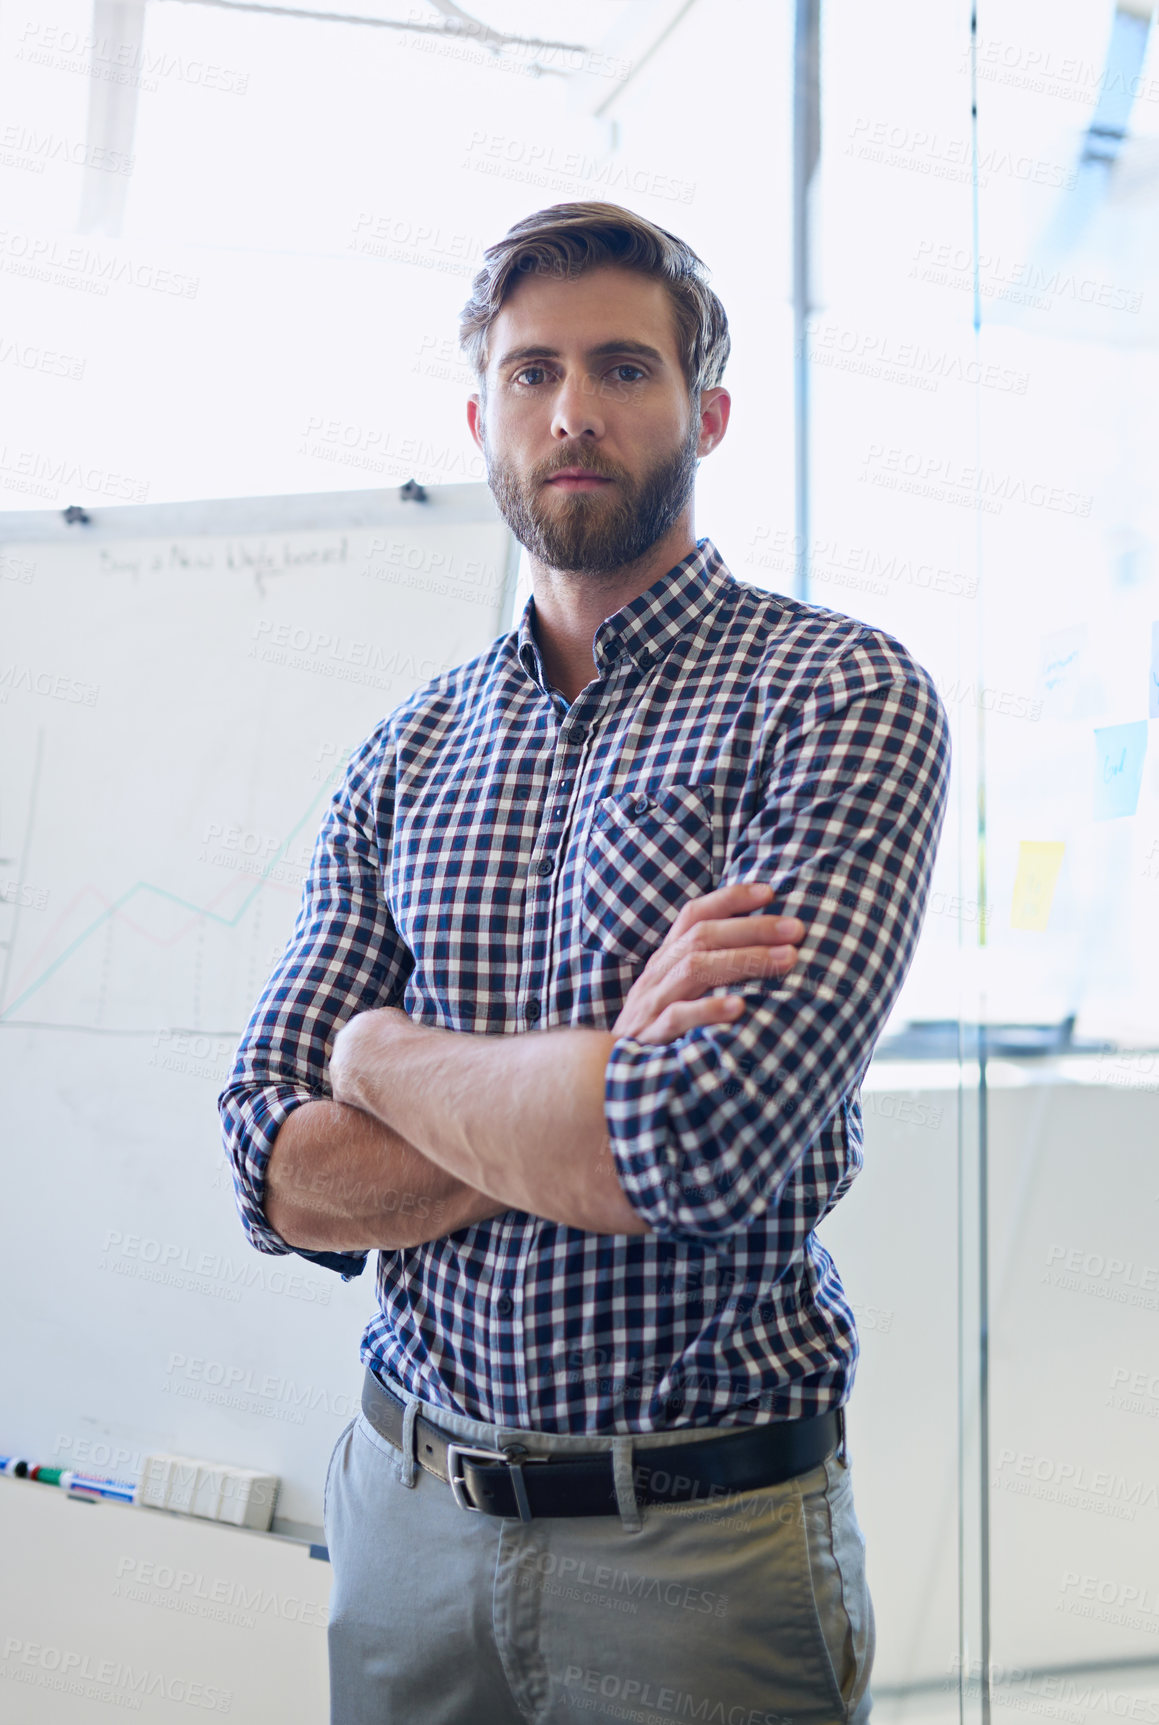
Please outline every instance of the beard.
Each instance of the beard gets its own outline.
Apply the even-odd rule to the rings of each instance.
[[[498,507],[517,540],[541,563],[555,570],[591,575],[610,575],[641,559],[678,520],[692,494],[698,458],[699,416],[693,414],[684,444],[652,466],[639,480],[580,444],[539,465],[524,477],[490,450],[483,432],[488,482]],[[580,467],[616,480],[618,485],[585,492],[558,493],[550,502],[545,495],[545,483],[553,473],[569,467]]]

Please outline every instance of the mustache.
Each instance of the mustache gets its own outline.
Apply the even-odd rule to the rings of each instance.
[[[536,473],[537,481],[546,482],[556,473],[571,468],[577,468],[609,479],[622,479],[624,476],[621,470],[603,464],[587,455],[576,453],[570,455],[566,455],[548,465],[544,464]]]

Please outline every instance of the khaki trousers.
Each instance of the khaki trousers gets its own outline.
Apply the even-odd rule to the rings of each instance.
[[[331,1725],[578,1725],[584,1720],[711,1725],[861,1725],[869,1718],[874,1626],[848,1461],[835,1450],[822,1464],[782,1484],[701,1503],[635,1509],[630,1483],[633,1455],[655,1467],[663,1445],[720,1436],[720,1428],[687,1428],[615,1440],[619,1515],[517,1521],[491,1517],[457,1507],[447,1484],[411,1464],[360,1413],[337,1438],[325,1483],[325,1524],[333,1574],[329,1629]],[[588,1454],[609,1441],[493,1426],[418,1402],[416,1411],[469,1444],[521,1441],[531,1454]],[[399,1385],[392,1385],[401,1401],[416,1401]]]

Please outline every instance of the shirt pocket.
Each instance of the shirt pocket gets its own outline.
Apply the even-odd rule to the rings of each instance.
[[[584,850],[580,913],[582,947],[629,959],[649,956],[660,944],[686,902],[712,890],[715,884],[711,811],[712,787],[666,782],[651,782],[623,788],[597,801]]]

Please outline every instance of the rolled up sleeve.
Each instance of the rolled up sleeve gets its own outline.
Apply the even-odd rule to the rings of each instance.
[[[732,849],[719,886],[752,879],[771,884],[774,895],[762,912],[799,916],[807,929],[796,967],[781,979],[759,978],[712,991],[742,994],[747,1006],[735,1022],[695,1028],[669,1044],[647,1044],[627,1035],[615,1041],[605,1071],[605,1120],[617,1171],[629,1203],[661,1239],[719,1243],[761,1218],[845,1098],[859,1084],[909,968],[923,919],[947,799],[950,755],[947,718],[929,676],[888,636],[847,650],[771,727],[755,810]]]
[[[353,752],[318,833],[295,924],[285,949],[266,984],[240,1042],[228,1082],[218,1098],[225,1150],[231,1163],[237,1207],[246,1237],[260,1252],[296,1254],[350,1278],[363,1270],[368,1252],[322,1252],[293,1247],[271,1226],[265,1211],[265,1177],[276,1134],[290,1113],[305,1102],[330,1099],[328,1060],[338,1028],[357,1012],[397,1002],[414,961],[396,931],[382,892],[381,846],[391,818],[389,721],[385,721]]]

